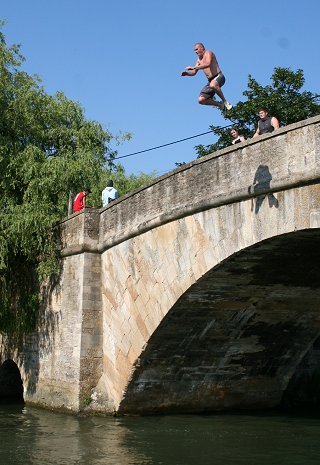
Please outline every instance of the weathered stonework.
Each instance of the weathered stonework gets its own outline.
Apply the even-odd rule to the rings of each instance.
[[[19,343],[3,336],[0,347],[1,362],[11,358],[18,364],[24,385],[26,401],[54,408],[64,408],[76,411],[86,408],[99,412],[148,413],[166,411],[202,411],[241,408],[264,408],[276,406],[284,401],[296,402],[295,390],[308,376],[320,372],[320,365],[317,361],[320,332],[320,261],[317,252],[320,234],[320,118],[316,117],[218,152],[183,166],[100,210],[88,209],[83,213],[73,215],[61,223],[63,270],[60,283],[52,292],[38,333]]]

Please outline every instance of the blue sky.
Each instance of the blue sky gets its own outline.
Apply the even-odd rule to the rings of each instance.
[[[45,90],[51,94],[61,90],[68,98],[78,101],[84,107],[86,117],[97,121],[114,134],[129,131],[134,137],[118,147],[118,155],[122,156],[208,131],[211,124],[222,125],[228,124],[217,109],[198,105],[197,97],[205,82],[204,74],[200,72],[193,78],[180,78],[180,72],[188,65],[193,65],[197,59],[192,49],[195,42],[203,42],[207,49],[214,50],[227,81],[223,88],[226,98],[234,104],[244,99],[242,92],[246,89],[249,73],[262,85],[269,84],[274,67],[302,68],[306,79],[305,89],[320,94],[319,33],[320,6],[318,0],[265,2],[246,0],[242,2],[231,0],[216,3],[185,0],[124,0],[120,1],[96,0],[11,0],[2,3],[0,17],[8,22],[3,30],[8,44],[19,43],[26,60],[23,66],[29,74],[38,74],[42,79]],[[200,143],[206,145],[216,141],[213,133],[164,148],[119,160],[125,167],[127,174],[156,171],[160,175],[175,168],[175,162],[190,161],[196,157],[194,146]]]

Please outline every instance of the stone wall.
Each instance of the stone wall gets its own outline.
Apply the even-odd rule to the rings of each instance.
[[[5,336],[1,336],[1,362],[10,359],[14,360],[20,369],[24,387],[24,398],[27,402],[47,407],[77,411],[90,400],[92,389],[98,383],[102,369],[102,316],[100,282],[100,253],[87,252],[75,253],[64,257],[60,282],[51,290],[47,287],[48,299],[44,300],[43,314],[37,332],[18,340]],[[76,215],[60,224],[62,243],[69,241],[76,247],[87,247],[89,251],[95,236],[98,232],[98,211],[89,212]]]

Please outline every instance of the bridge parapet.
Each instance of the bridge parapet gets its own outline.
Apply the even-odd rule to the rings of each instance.
[[[86,208],[85,211],[74,214],[70,217],[59,223],[58,228],[59,226],[61,245],[61,255],[64,256],[73,255],[85,252],[98,252],[99,226],[100,215],[98,210],[94,208]]]
[[[160,225],[202,211],[262,195],[308,184],[313,184],[320,180],[320,115],[282,128],[276,131],[221,150],[191,162],[124,196],[101,210],[87,208],[84,214],[77,214],[61,222],[62,256],[88,251],[101,253],[108,248]]]
[[[252,139],[236,146],[229,147],[189,163],[159,178],[146,186],[131,193],[101,211],[98,247],[100,252],[112,246],[167,222],[221,205],[255,197],[264,193],[283,190],[308,183],[313,183],[320,179],[320,117],[318,116],[280,129],[271,134]]]

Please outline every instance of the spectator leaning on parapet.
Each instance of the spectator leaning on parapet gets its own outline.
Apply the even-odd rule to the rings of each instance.
[[[264,108],[260,108],[259,110],[259,114],[260,120],[259,120],[257,129],[253,137],[258,137],[256,136],[260,135],[272,132],[280,127],[278,119],[276,117],[268,115],[268,111]]]
[[[239,134],[238,130],[235,128],[231,128],[230,133],[232,137],[232,144],[236,144],[242,142],[244,142],[246,140],[244,136]]]
[[[118,198],[118,192],[113,186],[113,182],[114,181],[110,180],[107,185],[105,189],[102,192],[102,201],[103,207],[104,207],[110,203]]]
[[[82,210],[86,207],[85,203],[86,199],[86,196],[92,191],[88,188],[84,188],[84,190],[78,193],[77,194],[74,200],[73,205],[73,213],[78,212]]]

